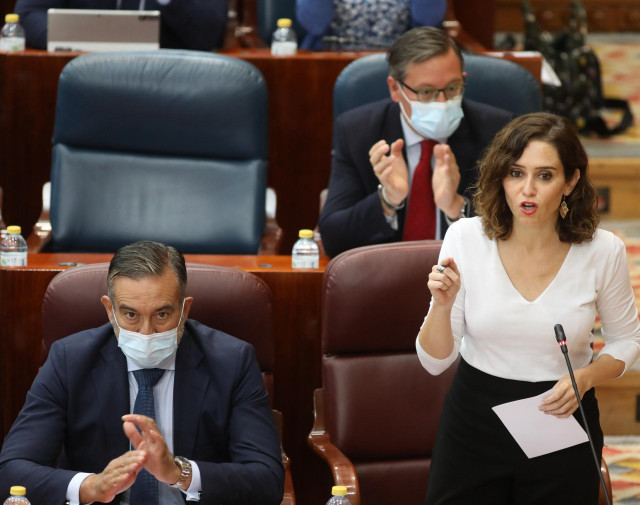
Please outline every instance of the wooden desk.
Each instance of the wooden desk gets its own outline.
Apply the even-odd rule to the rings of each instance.
[[[272,57],[267,49],[245,49],[227,53],[251,62],[263,73],[268,87],[269,101],[269,153],[268,184],[276,190],[278,199],[277,218],[284,231],[283,253],[289,252],[300,228],[315,228],[318,217],[320,191],[328,185],[331,163],[334,83],[342,68],[368,52],[316,52],[300,51],[296,56]],[[4,191],[3,218],[8,225],[19,224],[26,236],[41,213],[41,187],[50,177],[51,151],[58,77],[64,65],[80,53],[50,53],[42,51],[29,50],[21,53],[0,53],[0,100],[2,104],[0,115],[0,184]],[[507,53],[506,58],[521,64],[539,78],[541,59],[521,58]]]
[[[328,469],[307,447],[306,438],[313,424],[312,391],[321,385],[320,346],[320,313],[322,277],[328,258],[321,258],[320,268],[316,270],[292,270],[290,256],[217,256],[185,255],[187,262],[211,264],[241,269],[255,274],[268,284],[273,294],[274,316],[274,332],[276,344],[275,383],[274,406],[284,413],[284,447],[291,460],[295,490],[299,503],[321,505],[331,484]],[[49,282],[57,273],[71,267],[59,265],[66,262],[93,263],[110,261],[112,255],[94,254],[38,254],[28,256],[28,266],[12,269],[0,268],[0,290],[2,297],[0,308],[0,440],[6,434],[24,402],[26,393],[38,370],[42,335],[41,311],[43,295]]]

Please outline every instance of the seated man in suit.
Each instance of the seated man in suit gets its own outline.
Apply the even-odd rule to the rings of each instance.
[[[283,496],[284,471],[281,462],[279,438],[253,348],[249,344],[187,318],[193,298],[185,296],[186,268],[183,256],[176,249],[147,240],[118,249],[109,266],[106,297],[101,298],[111,324],[84,331],[54,343],[27,396],[26,402],[5,440],[0,455],[0,489],[8,490],[10,485],[25,485],[31,503],[43,505],[83,504],[114,501],[134,505],[184,504],[184,499],[207,504],[278,504]]]
[[[47,49],[47,9],[52,8],[87,9],[159,10],[161,14],[160,45],[163,48],[188,49],[209,51],[221,47],[226,29],[228,4],[228,0],[17,0],[14,11],[20,15],[20,22],[25,30],[26,46],[37,49]]]
[[[459,48],[441,29],[430,27],[417,27],[400,36],[388,51],[389,75],[387,79],[390,97],[343,113],[337,119],[334,126],[333,163],[326,202],[320,215],[319,226],[325,250],[330,257],[355,247],[397,241],[442,238],[449,222],[470,214],[470,189],[477,179],[476,164],[482,150],[490,143],[496,132],[512,118],[512,114],[504,110],[464,99],[464,82],[463,61]]]

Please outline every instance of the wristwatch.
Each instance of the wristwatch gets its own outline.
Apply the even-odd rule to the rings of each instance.
[[[467,217],[467,215],[470,209],[470,203],[469,199],[465,196],[462,196],[464,201],[462,206],[460,210],[460,214],[458,219],[454,219],[454,220],[451,219],[443,212],[447,225],[451,225],[454,222],[461,218],[463,218]]]
[[[400,205],[395,205],[389,202],[386,198],[385,190],[383,186],[379,184],[377,189],[379,197],[383,204],[387,206],[391,211],[396,212],[405,207],[406,199],[402,201]]]
[[[178,481],[174,484],[169,484],[170,487],[177,488],[181,488],[188,481],[191,476],[192,472],[192,468],[191,464],[189,460],[181,456],[175,456],[174,459],[175,464],[181,469],[181,473]]]

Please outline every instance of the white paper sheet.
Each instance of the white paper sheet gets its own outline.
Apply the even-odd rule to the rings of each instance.
[[[566,418],[558,418],[552,415],[546,414],[538,409],[543,399],[551,394],[551,390],[537,396],[503,404],[492,408],[523,450],[529,459],[570,447],[581,443],[588,442],[587,434],[573,416]]]

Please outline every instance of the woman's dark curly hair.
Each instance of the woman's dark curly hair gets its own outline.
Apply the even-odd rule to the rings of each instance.
[[[563,167],[566,180],[570,180],[577,168],[581,174],[575,187],[566,200],[569,212],[564,220],[558,215],[556,227],[561,241],[578,244],[591,239],[599,222],[596,191],[587,176],[588,158],[574,127],[567,119],[550,113],[531,113],[514,119],[499,131],[479,162],[479,179],[475,187],[474,205],[476,213],[481,217],[484,231],[491,239],[507,239],[512,232],[513,215],[507,204],[503,186],[503,180],[514,163],[519,159],[530,141],[535,140],[543,141],[555,147]]]

